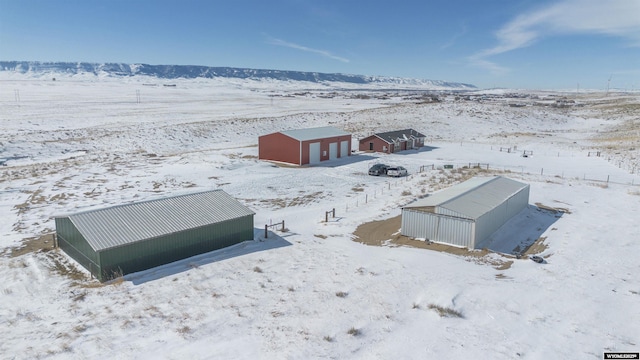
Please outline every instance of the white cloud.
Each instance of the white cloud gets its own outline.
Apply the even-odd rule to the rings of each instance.
[[[458,33],[453,35],[447,42],[442,45],[441,45],[440,49],[444,49],[448,48],[452,46],[456,43],[457,39],[463,36],[467,33],[467,28],[466,24],[461,24],[461,29]]]
[[[319,54],[325,57],[347,63],[350,61],[348,59],[331,54],[329,51],[311,48],[293,43],[288,42],[280,39],[269,37],[267,43],[269,44],[291,48],[308,52]]]
[[[474,66],[486,69],[492,74],[498,76],[505,75],[511,71],[509,68],[498,65],[498,64],[479,57],[472,57],[469,59]]]
[[[553,7],[549,18],[545,23],[551,26],[551,30],[560,33],[596,33],[612,35],[629,38],[636,46],[640,46],[640,2],[636,0],[609,0],[605,1],[585,0],[571,0],[559,4]]]
[[[640,46],[640,0],[565,0],[555,4],[527,13],[519,15],[495,33],[498,40],[497,45],[474,54],[468,59],[474,64],[483,67],[483,63],[496,65],[484,59],[490,56],[507,52],[529,46],[541,38],[557,35],[576,34],[597,34],[615,36],[625,38],[629,41],[630,46]]]

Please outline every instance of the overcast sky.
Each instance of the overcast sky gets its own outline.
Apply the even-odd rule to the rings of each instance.
[[[285,0],[101,0],[0,0],[0,60],[110,62],[220,66],[405,77],[470,83],[483,88],[501,87],[539,89],[614,88],[640,90],[640,0],[431,0],[427,1]]]

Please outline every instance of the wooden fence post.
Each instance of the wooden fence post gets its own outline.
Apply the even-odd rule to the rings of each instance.
[[[333,208],[333,209],[329,211],[325,211],[325,222],[328,222],[328,216],[331,212],[333,218],[335,218],[335,208]]]

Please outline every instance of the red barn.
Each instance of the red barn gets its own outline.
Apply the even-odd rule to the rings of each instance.
[[[359,151],[370,151],[390,153],[423,147],[426,136],[412,129],[406,129],[404,130],[392,131],[388,132],[378,133],[372,135],[364,138],[359,141]]]
[[[278,132],[265,135],[259,137],[259,159],[282,162],[299,165],[314,164],[324,161],[350,156],[351,152],[351,134],[333,127],[321,127],[317,128],[297,129]]]

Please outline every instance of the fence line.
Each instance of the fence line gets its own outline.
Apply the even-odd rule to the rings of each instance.
[[[602,150],[591,148],[585,148],[585,149],[573,151],[559,151],[549,152],[536,150],[536,154],[539,155],[559,157],[600,157],[619,168],[630,172],[631,174],[640,175],[640,165],[626,162],[615,157],[616,153],[608,153]],[[522,155],[526,157],[533,155],[533,151],[525,149],[518,149],[518,145],[510,146],[500,146],[477,143],[460,142],[460,146],[476,148],[484,148],[488,147],[492,150]]]
[[[264,229],[264,235],[265,239],[268,238],[268,229],[271,227],[281,226],[281,227],[280,231],[283,232],[285,231],[285,222],[283,219],[282,221],[274,224],[265,224]]]
[[[541,168],[539,170],[522,166],[493,166],[488,163],[449,163],[439,165],[434,164],[415,166],[416,171],[405,177],[395,178],[390,178],[383,183],[370,187],[368,191],[355,196],[355,200],[347,201],[345,210],[348,212],[349,208],[356,208],[365,205],[397,187],[401,186],[405,183],[410,181],[416,177],[429,172],[438,172],[463,168],[467,169],[472,168],[476,168],[509,172],[516,174],[541,176],[545,178],[551,178],[572,179],[596,182],[606,184],[614,184],[628,186],[640,186],[640,181],[636,181],[632,175],[626,179],[609,175],[601,175],[589,174],[585,172],[579,173],[569,173],[555,169]],[[419,193],[413,195],[420,196]]]
[[[444,162],[439,165],[433,164],[416,167],[419,173],[432,170],[453,170],[463,168],[478,168],[488,170],[498,170],[515,173],[531,175],[536,175],[560,178],[572,178],[600,182],[636,186],[640,185],[640,180],[636,179],[633,173],[627,176],[606,174],[608,175],[598,175],[591,173],[576,171],[565,171],[564,169],[550,168],[536,168],[528,166],[516,165],[492,165],[488,163],[472,163],[450,162]]]

